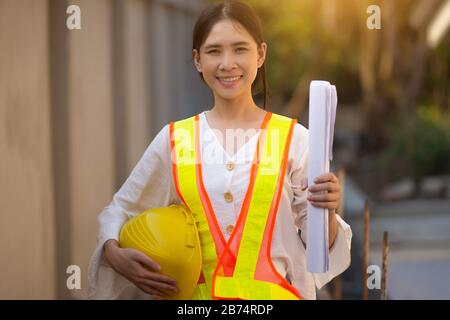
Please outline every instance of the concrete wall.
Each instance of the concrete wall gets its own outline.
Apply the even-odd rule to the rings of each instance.
[[[210,106],[210,98],[205,87],[200,82],[192,65],[190,53],[192,27],[202,1],[147,0],[0,0],[0,241],[0,299],[29,299],[84,298],[87,286],[87,265],[96,243],[98,215],[124,181],[156,133],[168,122],[193,114]],[[67,30],[66,25],[66,7],[75,3],[81,7],[81,30]],[[66,268],[73,264],[81,267],[81,290],[68,290],[66,286]]]
[[[0,161],[0,204],[0,267],[0,299],[29,298],[40,297],[46,299],[55,297],[54,286],[55,259],[54,240],[54,223],[50,121],[48,58],[48,15],[46,2],[3,0],[0,3]]]

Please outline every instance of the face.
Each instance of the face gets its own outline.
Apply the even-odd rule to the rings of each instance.
[[[215,96],[218,96],[224,99],[231,99],[250,94],[251,97],[251,86],[255,79],[257,74],[258,68],[263,65],[265,58],[267,45],[263,42],[259,47],[253,38],[242,25],[235,21],[227,19],[220,21],[214,25],[205,41],[198,52],[194,48],[193,53],[195,65],[198,71],[202,73],[204,79],[207,84],[213,91]]]

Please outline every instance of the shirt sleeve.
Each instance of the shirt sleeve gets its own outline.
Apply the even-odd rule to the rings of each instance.
[[[290,174],[291,185],[293,193],[292,207],[294,215],[294,223],[300,234],[303,244],[307,247],[307,198],[308,190],[302,191],[301,186],[302,180],[307,178],[308,174],[308,159],[309,155],[308,151],[309,137],[308,130],[301,126],[302,131],[295,136],[300,137],[302,142],[298,142],[295,151],[295,158],[293,164],[293,168]],[[350,226],[338,215],[336,215],[338,226],[337,234],[329,253],[329,271],[325,273],[313,273],[314,280],[318,289],[322,288],[323,286],[348,268],[350,264],[350,256],[352,232]],[[304,147],[298,148],[299,144]]]
[[[165,125],[156,136],[149,145],[129,176],[121,187],[114,195],[111,202],[106,206],[98,216],[99,230],[97,246],[91,258],[88,273],[88,280],[89,284],[88,297],[95,299],[115,299],[132,284],[112,269],[104,258],[103,253],[103,244],[110,239],[119,240],[119,234],[122,226],[128,219],[147,209],[151,208],[167,206],[173,203],[179,203],[172,180],[170,153],[169,125]],[[137,299],[140,293],[128,291]]]
[[[167,124],[157,135],[149,145],[125,182],[115,194],[111,202],[100,214],[98,219],[100,227],[99,238],[118,240],[119,233],[122,226],[125,221],[134,216],[147,209],[169,205],[174,200],[173,186],[171,176],[170,158],[169,129]]]

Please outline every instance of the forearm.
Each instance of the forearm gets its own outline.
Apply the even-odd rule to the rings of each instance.
[[[338,223],[336,217],[335,210],[330,210],[329,215],[329,247],[330,249],[333,245],[337,235],[338,227]]]
[[[104,256],[107,262],[112,266],[113,266],[114,257],[113,256],[116,252],[118,248],[120,248],[118,241],[114,239],[110,239],[106,241],[103,247]]]
[[[115,248],[120,246],[119,245],[119,244],[117,240],[113,239],[111,239],[107,240],[104,244],[104,248],[103,246],[104,251],[106,251],[113,247]]]

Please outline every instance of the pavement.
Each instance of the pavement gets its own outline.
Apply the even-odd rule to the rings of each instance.
[[[389,299],[450,299],[450,199],[440,200],[418,199],[380,204],[369,201],[371,213],[370,226],[370,264],[376,264],[381,268],[382,247],[383,231],[389,231],[389,245],[387,287]],[[352,227],[353,235],[352,252],[352,269],[358,273],[358,266],[361,262],[363,242],[363,216],[365,196],[352,181],[350,177],[346,177],[345,185],[344,218]],[[361,267],[358,274],[348,278],[353,279],[353,283],[347,283],[347,287],[351,287],[350,291],[355,295],[359,295],[361,291]],[[375,289],[370,291],[370,297],[376,300],[379,296],[379,291]],[[359,289],[354,288],[359,285]]]

